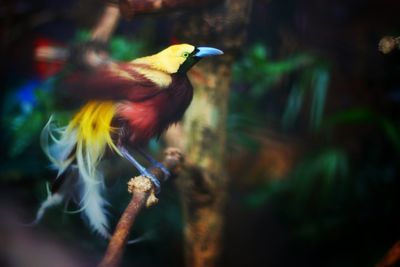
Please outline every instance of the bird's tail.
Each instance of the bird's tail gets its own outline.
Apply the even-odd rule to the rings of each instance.
[[[108,223],[105,206],[108,204],[102,196],[103,186],[103,176],[101,171],[98,167],[107,147],[118,153],[120,152],[113,142],[111,135],[114,130],[111,125],[111,123],[116,111],[116,105],[112,102],[100,102],[94,101],[88,103],[77,113],[69,124],[65,127],[56,127],[51,117],[42,131],[41,138],[41,144],[44,151],[52,163],[52,165],[58,172],[57,179],[70,167],[74,167],[77,171],[79,177],[77,185],[78,189],[80,211],[84,213],[87,218],[92,229],[100,234],[104,237],[108,237]],[[53,202],[46,200],[42,205],[42,207],[48,208]],[[46,201],[50,205],[45,205]],[[42,214],[45,211],[41,209]]]

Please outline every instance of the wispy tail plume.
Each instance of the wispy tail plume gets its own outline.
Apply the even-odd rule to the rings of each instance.
[[[77,191],[80,198],[79,203],[80,209],[85,215],[92,230],[98,233],[105,238],[109,238],[108,227],[107,212],[105,208],[107,201],[102,197],[103,185],[103,176],[98,167],[107,147],[109,147],[117,153],[120,153],[112,140],[111,133],[114,129],[111,126],[111,122],[114,116],[116,108],[113,102],[89,102],[76,114],[67,127],[55,127],[52,117],[44,128],[41,135],[41,144],[44,151],[52,163],[53,167],[58,171],[57,180],[69,168],[73,166],[77,170],[75,175],[79,178],[78,182],[73,186]],[[63,197],[58,193],[49,196],[42,204],[37,214],[35,222],[38,222],[47,208],[61,202]]]

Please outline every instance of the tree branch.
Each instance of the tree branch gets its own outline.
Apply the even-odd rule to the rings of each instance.
[[[396,265],[400,260],[400,241],[397,241],[394,246],[388,251],[384,257],[375,267],[391,267],[396,266]]]
[[[117,225],[114,233],[110,240],[106,253],[98,267],[117,267],[121,261],[125,246],[129,236],[130,231],[139,212],[145,205],[148,207],[155,204],[158,200],[154,194],[154,187],[151,181],[147,177],[141,176],[130,179],[128,186],[128,191],[133,194],[130,202],[121,217]],[[167,148],[164,153],[164,159],[162,163],[170,172],[175,177],[180,171],[183,163],[183,156],[179,149],[173,148]],[[166,177],[160,168],[154,168],[150,170],[153,175],[155,175],[160,182],[164,181]]]
[[[110,3],[106,5],[106,6],[101,17],[98,22],[93,29],[91,33],[91,36],[92,40],[95,40],[103,42],[107,42],[113,33],[115,29],[118,22],[119,22],[120,14],[119,8],[116,4]]]
[[[189,78],[195,90],[193,100],[185,115],[182,126],[174,129],[175,136],[168,136],[169,140],[173,140],[174,145],[181,146],[185,152],[185,170],[192,161],[194,166],[189,171],[180,174],[178,188],[181,192],[183,216],[185,228],[184,233],[185,265],[192,267],[214,267],[219,266],[219,259],[222,249],[222,237],[224,226],[224,213],[227,190],[228,177],[225,170],[226,140],[226,126],[231,75],[231,68],[235,58],[239,53],[246,39],[246,28],[251,10],[251,0],[225,0],[224,4],[212,9],[205,9],[197,12],[191,16],[184,16],[178,17],[175,23],[175,36],[179,40],[184,40],[190,43],[210,44],[223,50],[225,55],[199,63],[189,72]]]
[[[126,19],[132,19],[134,15],[140,15],[144,14],[164,12],[178,9],[202,7],[210,4],[215,3],[221,2],[221,0],[215,1],[217,0],[120,0],[119,3],[120,9],[122,16]]]

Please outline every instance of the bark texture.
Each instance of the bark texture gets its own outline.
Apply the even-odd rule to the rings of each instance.
[[[186,114],[183,124],[178,128],[173,129],[174,133],[169,136],[167,140],[176,139],[176,136],[182,136],[183,140],[178,143],[170,141],[176,145],[180,145],[183,149],[188,163],[191,167],[187,168],[185,176],[181,174],[178,183],[182,195],[183,211],[185,223],[184,236],[185,258],[186,266],[195,267],[210,267],[217,266],[221,248],[221,237],[224,225],[223,221],[228,179],[225,172],[225,152],[227,111],[231,78],[231,67],[234,60],[244,43],[251,2],[246,0],[229,0],[213,8],[199,12],[192,16],[184,16],[175,24],[178,41],[187,43],[207,45],[221,49],[225,52],[223,56],[207,59],[200,63],[189,73],[190,79],[195,89],[193,101]]]

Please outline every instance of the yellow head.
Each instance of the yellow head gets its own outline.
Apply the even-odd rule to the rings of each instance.
[[[181,44],[177,45],[173,45],[163,50],[155,55],[157,60],[155,67],[162,71],[172,74],[177,72],[180,67],[186,60],[189,56],[195,49],[195,47],[191,45],[187,44]]]
[[[189,44],[179,44],[177,45],[173,45],[154,55],[142,58],[137,59],[132,62],[137,63],[142,63],[150,65],[151,67],[164,72],[171,74],[179,72],[185,72],[203,57],[207,56],[218,55],[222,54],[222,51],[214,48],[204,47],[195,47]]]

